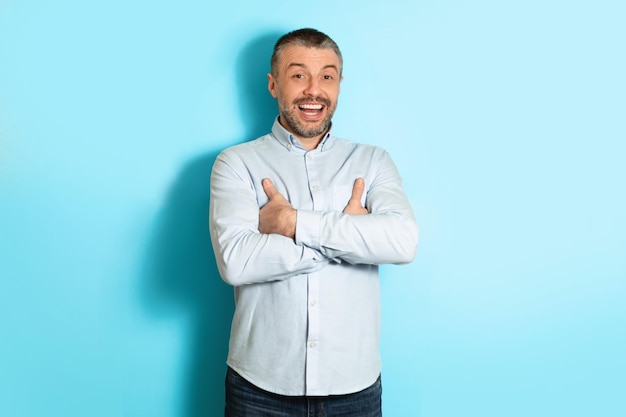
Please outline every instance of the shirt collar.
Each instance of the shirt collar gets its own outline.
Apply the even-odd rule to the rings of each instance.
[[[271,132],[275,139],[277,139],[280,144],[290,151],[297,148],[306,151],[306,149],[302,147],[301,142],[292,134],[285,129],[280,123],[277,116],[271,129]],[[322,152],[331,148],[335,138],[331,135],[332,129],[332,123],[331,127],[322,140],[316,149]]]

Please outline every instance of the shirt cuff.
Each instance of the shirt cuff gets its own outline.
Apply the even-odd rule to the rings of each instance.
[[[306,210],[297,210],[295,240],[296,244],[305,246],[319,250],[320,246],[321,212]]]

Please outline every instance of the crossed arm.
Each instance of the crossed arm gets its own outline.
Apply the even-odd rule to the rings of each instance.
[[[265,178],[262,182],[263,188],[269,200],[267,204],[260,209],[259,214],[259,231],[263,234],[276,234],[295,239],[297,210],[293,208],[289,202],[277,191],[273,183],[269,178]],[[365,188],[365,183],[363,178],[357,178],[354,183],[351,197],[343,211],[344,214],[360,215],[368,213],[367,209],[361,206],[361,198]]]
[[[367,210],[361,204],[366,185],[363,178],[357,178],[353,185],[352,194],[342,212],[296,209],[279,193],[270,179],[266,178],[261,183],[268,200],[260,209],[253,184],[247,176],[245,163],[236,155],[226,152],[216,160],[211,178],[210,223],[211,238],[219,271],[224,281],[234,286],[286,279],[322,269],[329,263],[370,264],[406,263],[414,259],[417,243],[417,227],[394,164],[386,157],[371,177],[367,193]]]

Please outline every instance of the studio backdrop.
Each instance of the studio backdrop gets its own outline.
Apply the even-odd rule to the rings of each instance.
[[[487,417],[626,416],[626,167],[625,5],[619,0],[575,1],[416,0],[292,2],[169,0],[5,0],[0,3],[0,415],[10,417],[198,417],[222,416],[228,335],[234,304],[232,290],[218,275],[207,229],[211,164],[222,149],[267,134],[278,111],[266,88],[272,45],[283,32],[312,26],[333,36],[344,53],[344,79],[333,126],[336,136],[384,147],[396,162],[421,229],[417,259],[409,265],[381,267],[382,305],[383,408],[385,417]]]

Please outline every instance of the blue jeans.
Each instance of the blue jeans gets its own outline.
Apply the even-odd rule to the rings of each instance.
[[[226,379],[226,396],[225,417],[382,417],[381,399],[382,389],[380,377],[373,385],[362,391],[352,394],[332,396],[311,397],[303,396],[283,396],[265,391],[253,385],[230,368],[228,368]]]

